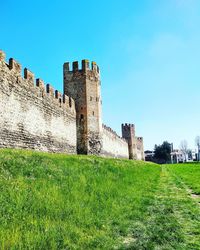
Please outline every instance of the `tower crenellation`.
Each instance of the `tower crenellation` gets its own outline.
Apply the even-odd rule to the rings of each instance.
[[[122,137],[125,138],[128,144],[129,154],[129,159],[136,159],[136,145],[135,130],[135,126],[134,124],[130,124],[124,123],[126,124],[122,124]]]
[[[63,66],[64,69],[67,73],[67,71],[72,73],[75,72],[79,71],[80,72],[92,71],[96,73],[98,76],[100,73],[100,71],[98,65],[97,66],[96,62],[92,61],[90,64],[90,61],[87,59],[83,59],[80,65],[79,61],[75,61],[71,63],[69,62],[65,62]]]
[[[90,62],[87,60],[82,60],[82,66],[80,69],[78,61],[72,62],[72,70],[70,70],[70,64],[65,62],[63,68],[64,74],[64,93],[67,95],[72,97],[75,101],[76,110],[77,114],[77,151],[82,154],[100,154],[102,146],[102,134],[101,136],[102,128],[101,105],[100,80],[99,69],[96,63],[92,62],[90,67]]]

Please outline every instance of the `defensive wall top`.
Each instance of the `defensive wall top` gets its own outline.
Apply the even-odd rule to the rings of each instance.
[[[85,72],[89,70],[89,71],[93,71],[99,74],[100,72],[99,68],[96,63],[97,62],[92,61],[90,65],[90,63],[89,60],[85,59],[81,61],[81,68],[78,61],[76,61],[72,62],[72,64],[69,62],[65,62],[63,66],[65,70],[65,71],[74,72],[81,71]]]
[[[124,123],[126,124],[122,124],[122,128],[128,128],[126,129],[130,128],[134,128],[135,130],[135,125],[133,124]]]
[[[103,129],[104,129],[111,133],[115,136],[124,141],[127,142],[126,139],[120,136],[115,132],[117,131],[115,131],[111,128],[107,126],[104,124],[102,124]]]
[[[137,141],[142,142],[143,142],[143,137],[137,137]]]
[[[8,63],[5,61],[6,57],[5,53],[1,50],[0,51],[0,63],[4,63],[11,72],[13,72],[16,77],[21,78],[26,81],[27,85],[31,87],[35,87],[40,89],[42,92],[42,96],[48,95],[50,97],[58,102],[60,106],[64,107],[73,113],[75,112],[75,104],[74,100],[66,95],[61,94],[58,90],[54,90],[54,89],[51,84],[45,84],[43,80],[39,78],[35,79],[37,80],[35,81],[34,73],[32,73],[29,69],[25,68],[24,69],[24,73],[22,78],[22,65],[15,60],[16,59],[10,58]]]

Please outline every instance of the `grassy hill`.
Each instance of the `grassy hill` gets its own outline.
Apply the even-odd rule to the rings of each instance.
[[[200,195],[200,163],[188,163],[184,164],[175,164],[170,166],[172,167],[168,168],[173,175],[176,175],[177,179],[181,182],[185,183],[188,187],[189,188],[191,188],[193,192],[199,195]]]
[[[198,205],[188,195],[185,190],[181,188],[169,166],[161,167],[155,164],[137,161],[106,159],[93,156],[69,156],[57,154],[38,153],[30,151],[16,150],[0,150],[0,249],[200,249],[200,232],[198,228],[200,221],[200,211]]]

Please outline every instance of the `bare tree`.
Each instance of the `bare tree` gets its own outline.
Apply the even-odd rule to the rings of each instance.
[[[195,141],[195,143],[198,149],[197,157],[197,161],[199,161],[200,159],[200,136],[196,136]]]
[[[188,144],[186,140],[182,140],[180,144],[180,149],[184,156],[184,160],[186,163],[187,158],[188,148]]]

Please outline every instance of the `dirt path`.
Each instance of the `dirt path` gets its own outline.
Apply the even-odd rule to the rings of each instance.
[[[199,206],[200,204],[200,195],[196,194],[195,194],[193,190],[189,188],[186,189],[186,190],[192,199],[196,200],[198,204]]]
[[[185,245],[185,249],[200,249],[200,211],[199,204],[197,198],[194,199],[193,193],[192,190],[189,190],[187,185],[177,176],[176,176],[169,171],[165,165],[164,168],[168,175],[169,182],[174,188],[174,195],[173,193],[171,194],[175,196],[174,212],[178,221],[181,226],[183,234]]]
[[[174,176],[168,171],[167,166],[162,166],[162,170],[160,176],[160,180],[153,204],[148,207],[146,215],[143,221],[133,225],[133,226],[137,227],[133,233],[132,237],[134,240],[130,241],[130,235],[123,249],[167,249],[196,250],[200,250],[200,210],[196,196],[195,198],[190,194],[185,186]]]
[[[187,187],[189,186],[185,184],[181,178],[173,173],[173,175],[171,172],[171,174],[176,181],[177,185],[182,189],[186,189],[185,190],[192,199],[196,200],[196,201],[200,206],[200,195],[195,193],[190,187]]]

